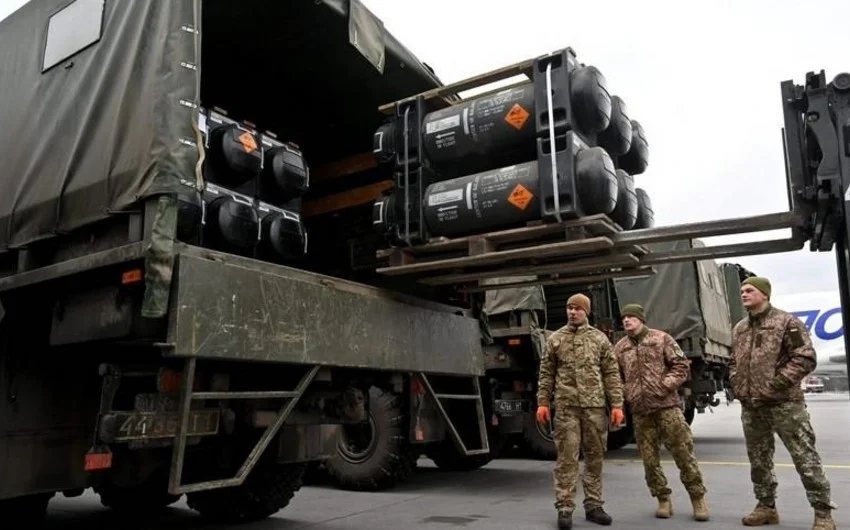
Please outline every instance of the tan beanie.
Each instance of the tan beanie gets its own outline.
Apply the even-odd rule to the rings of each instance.
[[[567,305],[573,305],[581,307],[585,312],[586,314],[590,314],[590,308],[591,304],[590,299],[586,296],[582,294],[576,294],[568,298]]]

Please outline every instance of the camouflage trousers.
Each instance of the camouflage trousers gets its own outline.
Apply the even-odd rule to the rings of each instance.
[[[585,496],[584,501],[585,511],[603,505],[602,490],[602,476],[603,460],[607,445],[608,421],[606,410],[601,408],[556,407],[554,416],[553,435],[557,451],[557,458],[554,474],[555,496],[555,505],[558,511],[572,513],[575,507],[574,499],[579,472],[579,455],[581,450],[584,456],[584,472],[582,476],[582,484]]]
[[[662,443],[671,454],[680,472],[680,480],[691,497],[698,497],[707,493],[699,466],[694,453],[694,444],[691,431],[680,408],[672,407],[655,411],[650,414],[633,416],[634,428],[639,453],[643,462],[646,482],[652,497],[669,497],[672,493],[661,464],[660,448]]]
[[[744,405],[742,409],[742,422],[751,469],[751,478],[756,498],[762,503],[771,504],[775,502],[777,486],[773,460],[775,448],[774,432],[779,437],[790,455],[807,493],[807,499],[813,507],[826,509],[835,508],[831,501],[830,483],[825,475],[820,456],[815,447],[816,439],[805,404],[800,402],[790,402],[772,406],[751,407]]]

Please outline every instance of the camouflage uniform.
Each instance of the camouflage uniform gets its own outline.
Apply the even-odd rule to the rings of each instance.
[[[689,371],[689,362],[676,342],[670,335],[662,331],[644,327],[642,331],[634,337],[624,337],[616,344],[614,351],[625,381],[625,398],[631,409],[638,449],[644,465],[646,482],[652,496],[661,499],[668,499],[672,492],[668,485],[660,460],[660,448],[661,442],[670,451],[680,472],[680,479],[692,498],[701,498],[706,492],[700,469],[694,453],[694,444],[691,432],[683,414],[677,390],[687,379]]]
[[[602,477],[603,457],[607,446],[608,422],[605,399],[613,407],[623,407],[622,385],[616,360],[613,355],[611,343],[604,333],[586,323],[579,326],[568,325],[556,331],[548,338],[545,353],[541,360],[537,400],[539,406],[549,406],[554,393],[553,435],[558,453],[554,477],[556,496],[555,506],[561,513],[572,513],[575,507],[574,498],[579,468],[579,450],[584,451],[585,471],[582,477],[585,511],[603,506]]]
[[[742,404],[742,421],[751,468],[751,478],[756,496],[761,506],[772,507],[776,499],[777,482],[774,473],[774,432],[778,435],[788,451],[801,478],[809,502],[816,510],[827,511],[835,507],[831,501],[830,484],[825,475],[820,458],[815,446],[815,437],[804,401],[804,393],[800,386],[802,379],[816,368],[816,356],[808,331],[800,320],[785,311],[769,306],[764,312],[741,319],[733,329],[733,358],[729,367],[730,380],[735,394]]]

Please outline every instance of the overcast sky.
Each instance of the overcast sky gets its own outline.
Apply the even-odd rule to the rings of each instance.
[[[651,194],[657,224],[669,224],[770,213],[787,209],[781,138],[782,114],[779,83],[790,77],[801,83],[807,71],[825,69],[830,80],[841,71],[850,71],[849,1],[810,0],[806,10],[801,2],[770,0],[692,2],[658,1],[643,2],[621,1],[596,2],[557,0],[532,0],[496,2],[489,0],[362,0],[394,34],[447,83],[571,45],[581,61],[599,67],[608,80],[610,90],[624,98],[631,117],[644,124],[650,148],[650,168],[635,180]],[[817,254],[805,251],[757,257],[744,257],[734,260],[772,279],[777,294],[837,290],[834,253]],[[785,235],[777,232],[713,240],[707,243],[747,241]],[[24,0],[0,0],[0,19],[23,4]]]

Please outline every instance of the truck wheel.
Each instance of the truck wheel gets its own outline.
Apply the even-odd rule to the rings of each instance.
[[[306,468],[306,464],[278,464],[274,462],[260,462],[254,468],[243,483],[239,486],[195,492],[187,494],[187,504],[204,518],[227,524],[242,523],[262,520],[276,513],[288,505],[296,492],[301,488],[303,475]]]
[[[478,469],[488,464],[494,459],[492,453],[467,456],[460,455],[456,448],[441,447],[440,449],[435,451],[430,457],[438,468],[445,471],[470,471]]]
[[[609,431],[607,443],[607,451],[615,451],[620,449],[633,442],[634,436],[633,420],[629,406],[626,406],[624,410],[626,422],[625,426],[619,430],[615,431]]]
[[[46,515],[48,505],[55,493],[29,495],[0,501],[0,513],[5,520],[11,525],[19,524],[24,528],[40,526]]]
[[[95,492],[99,494],[102,505],[113,510],[123,512],[135,512],[144,513],[164,508],[177,502],[183,496],[168,494],[168,468],[160,468],[140,484],[129,486],[117,486],[109,482],[102,483],[94,488]]]
[[[633,436],[633,429],[630,423],[628,424],[620,430],[608,433],[607,444],[607,450],[612,451],[619,450],[632,442]]]
[[[526,413],[523,434],[523,441],[526,448],[535,458],[542,460],[557,460],[557,451],[554,440],[552,436],[551,425],[541,425],[537,423],[534,412]]]
[[[427,455],[439,469],[446,471],[471,471],[484,467],[499,456],[506,443],[506,438],[500,435],[497,428],[489,427],[488,432],[488,444],[490,449],[489,453],[469,456],[461,455],[454,443],[450,438],[436,445]]]
[[[169,494],[166,486],[159,488],[150,487],[147,482],[137,486],[127,487],[121,487],[110,484],[100,486],[94,490],[99,494],[102,505],[113,510],[121,512],[135,512],[144,513],[164,508],[179,501],[182,496]]]
[[[366,421],[356,425],[345,425],[340,431],[336,454],[325,462],[326,468],[330,477],[338,487],[346,490],[373,491],[388,489],[405,480],[414,472],[419,454],[408,441],[407,424],[407,414],[399,397],[373,387],[370,391],[370,404]]]
[[[695,419],[696,410],[696,406],[685,407],[687,408],[684,411],[684,416],[687,423],[690,427]]]

